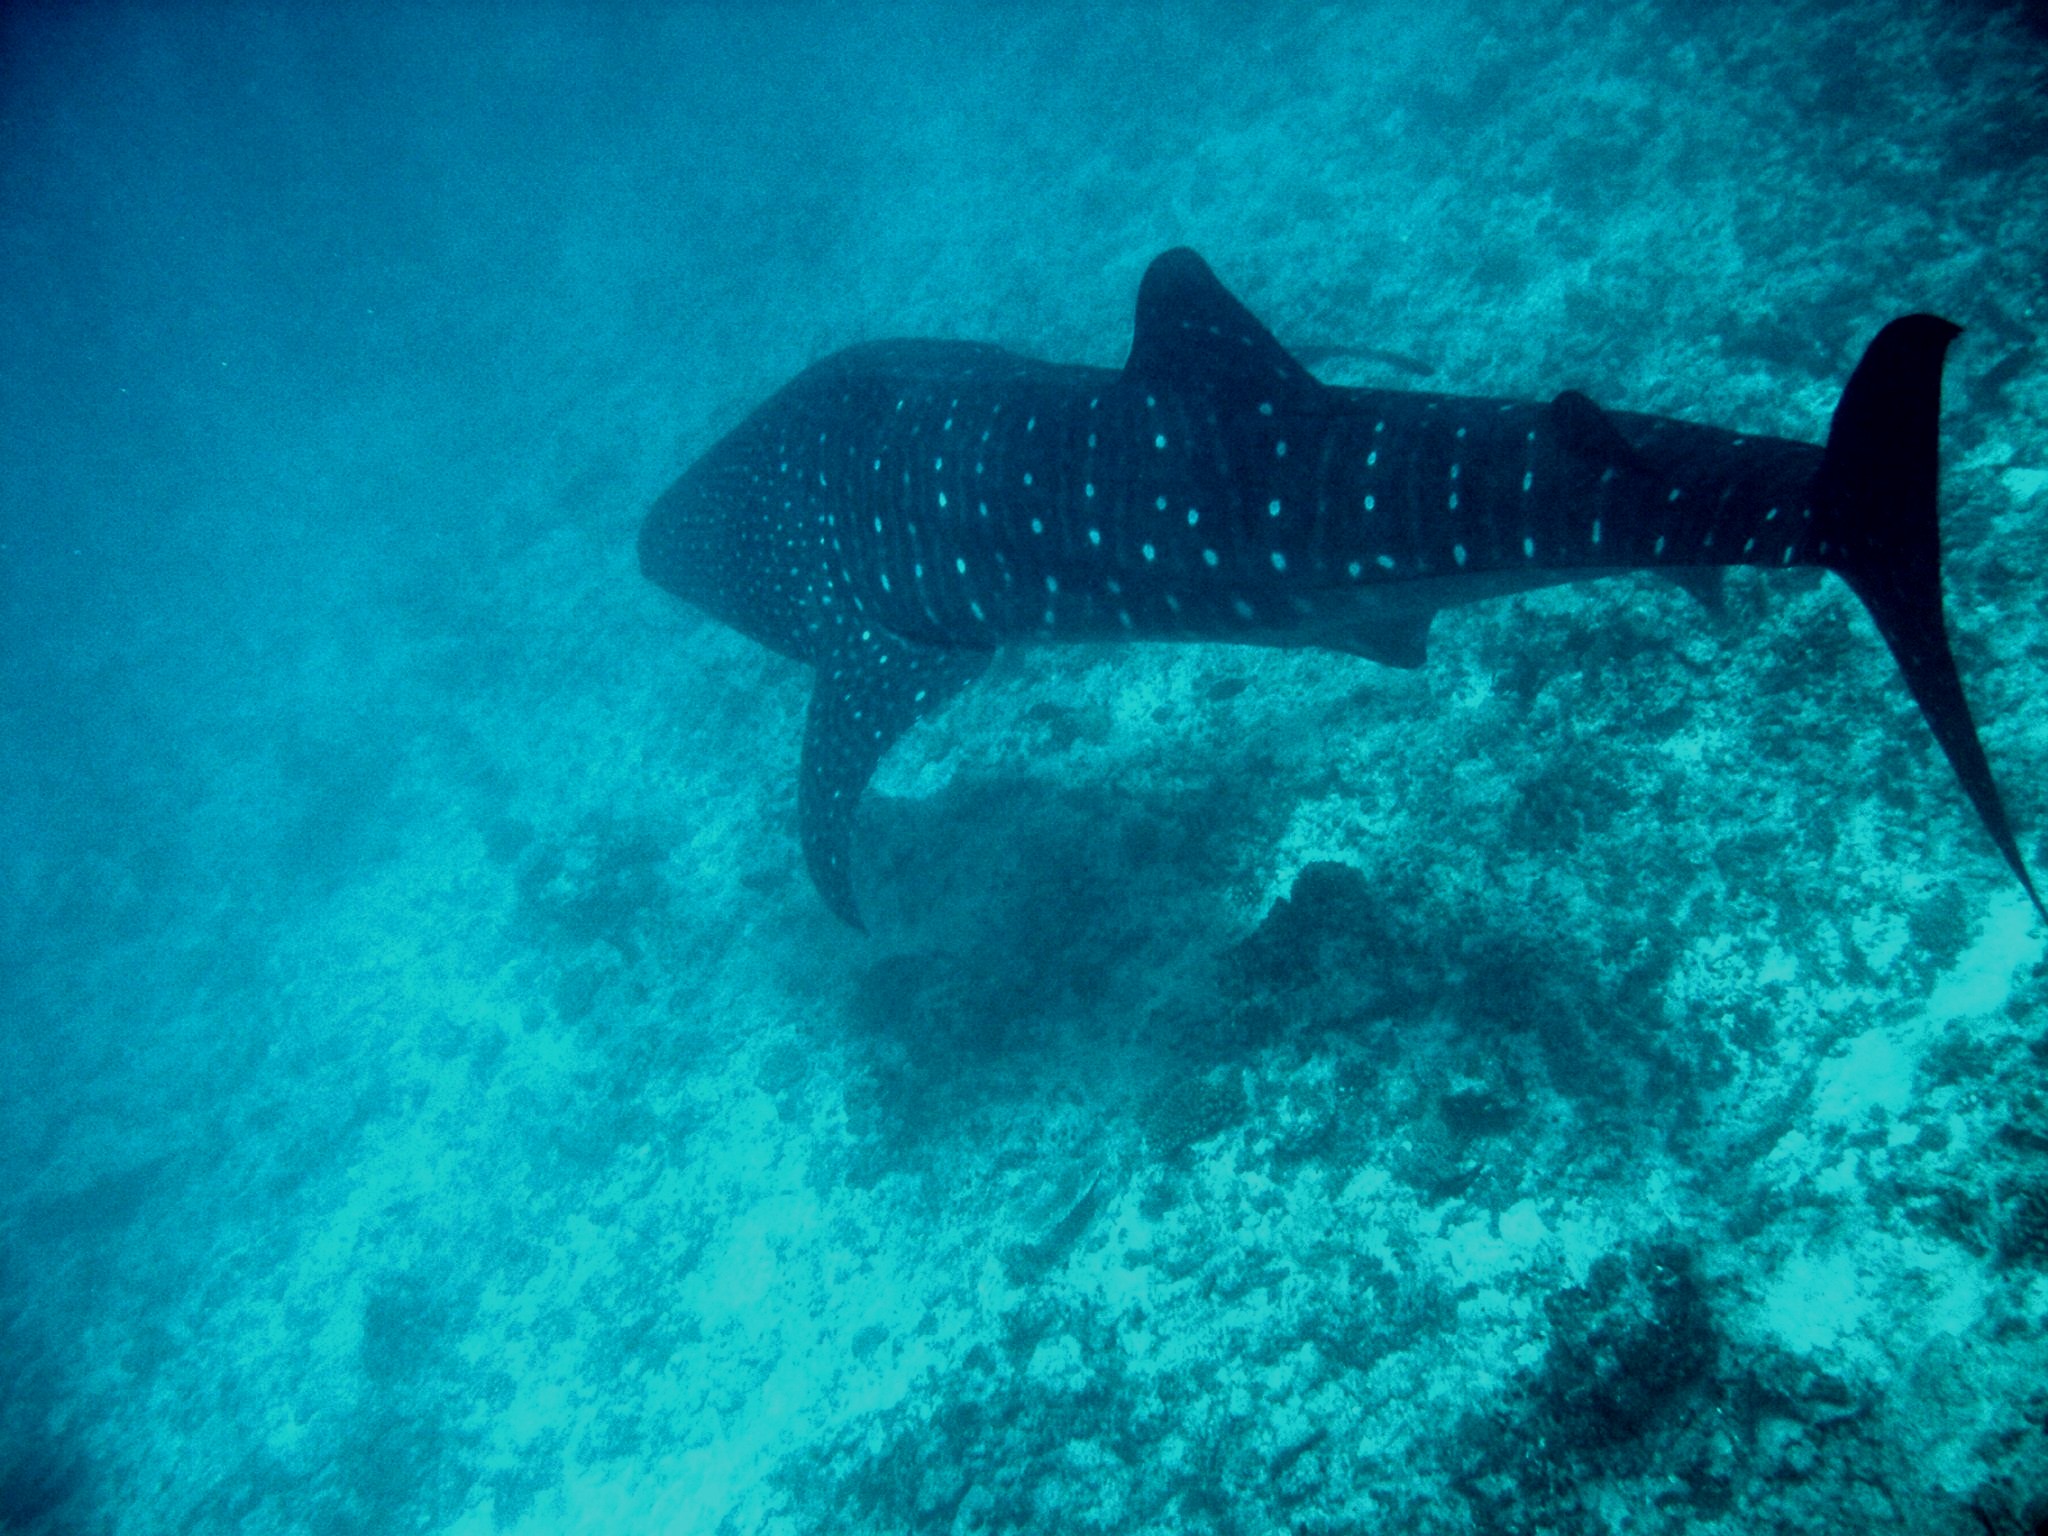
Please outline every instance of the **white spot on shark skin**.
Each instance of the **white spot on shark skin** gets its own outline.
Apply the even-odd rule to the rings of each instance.
[[[1101,533],[1099,529],[1091,527],[1088,531],[1088,537],[1089,541],[1092,546],[1100,546],[1102,539]]]
[[[1370,512],[1374,510],[1376,506],[1376,499],[1373,495],[1369,494],[1364,497],[1363,506],[1365,511]]]
[[[879,472],[883,463],[880,458],[873,459],[872,468],[874,471]]]
[[[1030,520],[1031,531],[1035,535],[1042,535],[1044,531],[1044,526],[1041,519],[1035,517]]]
[[[978,503],[978,512],[980,517],[986,519],[989,515],[987,503],[985,501]]]
[[[1448,497],[1448,505],[1449,509],[1454,510],[1459,506],[1459,498],[1458,493],[1452,492]]]
[[[1280,551],[1273,551],[1270,556],[1271,562],[1276,571],[1285,572],[1287,564],[1285,554]]]
[[[1022,477],[1022,482],[1024,486],[1029,487],[1033,485],[1033,474],[1027,470]]]
[[[1390,571],[1396,568],[1396,562],[1390,555],[1382,554],[1377,557],[1377,564],[1383,569]]]
[[[1450,467],[1449,474],[1449,478],[1455,480],[1459,478],[1460,474],[1460,465],[1454,461]]]
[[[1045,588],[1049,594],[1057,594],[1058,590],[1058,582],[1056,577],[1048,574],[1044,579]]]
[[[1274,408],[1271,402],[1261,402],[1258,407],[1259,414],[1270,417],[1274,414]]]
[[[1122,627],[1126,629],[1131,629],[1134,625],[1130,614],[1124,610],[1119,610],[1117,616]]]
[[[1096,493],[1094,484],[1092,482],[1084,484],[1084,496],[1092,500]]]
[[[1743,552],[1746,556],[1753,552],[1757,541],[1754,537],[1745,541]]]
[[[1206,548],[1201,552],[1205,564],[1212,568],[1219,565],[1219,557],[1216,550]]]
[[[1155,449],[1162,451],[1167,447],[1167,437],[1163,434],[1156,434],[1154,442]]]
[[[1097,448],[1097,435],[1094,433],[1089,433],[1087,440],[1087,445],[1090,450]]]
[[[1596,518],[1592,524],[1590,541],[1592,545],[1597,546],[1602,542],[1602,521]]]
[[[877,515],[873,520],[873,531],[878,535],[882,533],[883,529],[882,519]]]
[[[880,585],[883,591],[887,594],[891,589],[891,585],[889,577],[885,572],[880,575]]]
[[[913,572],[914,580],[920,581],[923,579],[924,569],[921,563],[914,563],[913,568]]]
[[[1277,518],[1281,515],[1282,507],[1281,501],[1277,499],[1270,500],[1267,509],[1269,516]]]
[[[1525,537],[1523,541],[1523,550],[1525,558],[1533,559],[1535,552],[1535,542],[1533,537]]]
[[[1027,432],[1031,432],[1035,431],[1036,420],[1035,415],[1028,418],[1026,428]]]
[[[1768,522],[1773,521],[1778,517],[1780,509],[1774,506],[1767,511],[1765,521]]]
[[[943,471],[944,457],[940,457],[934,459],[934,472]]]
[[[969,607],[974,619],[979,622],[985,622],[985,613],[978,602],[970,601]]]
[[[1452,547],[1455,563],[1462,568],[1467,562],[1467,552],[1463,544],[1457,544]]]
[[[1667,540],[1665,536],[1659,535],[1655,542],[1653,550],[1653,554],[1660,557],[1664,552],[1667,544]]]
[[[1162,495],[1155,498],[1155,509],[1162,512],[1166,510],[1168,503],[1168,499]]]
[[[1149,543],[1147,543],[1142,546],[1141,554],[1148,563],[1156,559],[1156,553],[1155,546]]]
[[[1377,458],[1377,449],[1368,452],[1367,463],[1368,467],[1376,466]]]
[[[967,567],[964,558],[955,558],[956,574],[965,575]]]
[[[948,505],[947,494],[942,491],[937,494],[937,504],[940,509],[944,509]]]
[[[1525,472],[1522,481],[1522,490],[1525,494],[1531,491],[1533,484],[1533,472]]]
[[[1248,622],[1255,618],[1255,611],[1249,603],[1241,598],[1233,598],[1233,607],[1240,618]]]
[[[1187,514],[1187,520],[1188,526],[1193,527],[1198,525],[1199,521],[1199,513],[1197,508],[1190,507]]]
[[[1277,440],[1275,447],[1275,458],[1284,458],[1287,453],[1287,443],[1283,440]]]
[[[1359,578],[1362,574],[1362,566],[1360,562],[1352,561],[1347,565],[1347,573],[1354,580]]]
[[[1146,405],[1148,409],[1156,409],[1157,405],[1156,397],[1148,394],[1146,398]]]
[[[1681,489],[1674,487],[1670,492],[1667,498],[1668,502],[1676,502],[1681,499],[1682,495]]]

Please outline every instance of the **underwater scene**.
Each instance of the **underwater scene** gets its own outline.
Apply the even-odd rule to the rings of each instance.
[[[21,5],[0,26],[0,1533],[1159,1533],[2036,1533],[2048,1531],[2048,921],[2048,389],[2048,14],[1969,0],[1009,4],[392,4]]]

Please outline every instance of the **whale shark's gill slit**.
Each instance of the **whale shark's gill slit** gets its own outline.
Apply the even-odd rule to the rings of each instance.
[[[1655,567],[1711,604],[1726,564],[1834,569],[1866,605],[1987,834],[2045,922],[2048,918],[1992,775],[1957,672],[1942,605],[1935,489],[1940,378],[1953,326],[1927,315],[1892,322],[1874,340],[1845,387],[1825,448],[1641,415],[1612,415],[1571,390],[1542,405],[1326,387],[1309,375],[1189,250],[1155,260],[1140,285],[1131,350],[1122,371],[1039,363],[985,344],[889,340],[850,348],[808,368],[705,454],[654,506],[639,532],[639,564],[649,579],[816,671],[800,764],[799,829],[807,865],[830,910],[857,927],[851,836],[863,790],[889,744],[983,670],[992,645],[1150,637],[1326,646],[1395,666],[1421,666],[1436,607],[1624,567]]]

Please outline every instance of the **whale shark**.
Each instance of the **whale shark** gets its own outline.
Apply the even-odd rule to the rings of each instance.
[[[807,367],[700,457],[651,507],[638,534],[639,566],[655,584],[779,653],[815,668],[799,768],[799,834],[808,872],[829,910],[858,929],[851,845],[860,797],[890,744],[979,675],[999,646],[1124,639],[1329,648],[1402,669],[1424,665],[1433,615],[1453,605],[1639,569],[1661,572],[1710,600],[1726,567],[1820,567],[1841,577],[1865,605],[1990,839],[2046,923],[2048,914],[2018,846],[1958,675],[1943,609],[1937,504],[1939,411],[1944,356],[1959,327],[1932,314],[1909,314],[1882,327],[1849,377],[1823,445],[1739,432],[1603,407],[1574,390],[1540,401],[1334,386],[1317,380],[1189,249],[1154,258],[1140,282],[1129,358],[1120,370],[1050,363],[975,341],[891,340],[855,345]]]

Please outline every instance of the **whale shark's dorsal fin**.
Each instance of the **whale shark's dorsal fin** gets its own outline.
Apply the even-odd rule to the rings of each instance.
[[[1152,261],[1142,279],[1137,300],[1133,343],[1123,376],[1128,384],[1172,389],[1196,386],[1250,395],[1296,410],[1309,408],[1325,394],[1323,387],[1219,280],[1197,253],[1183,247],[1163,253]]]

